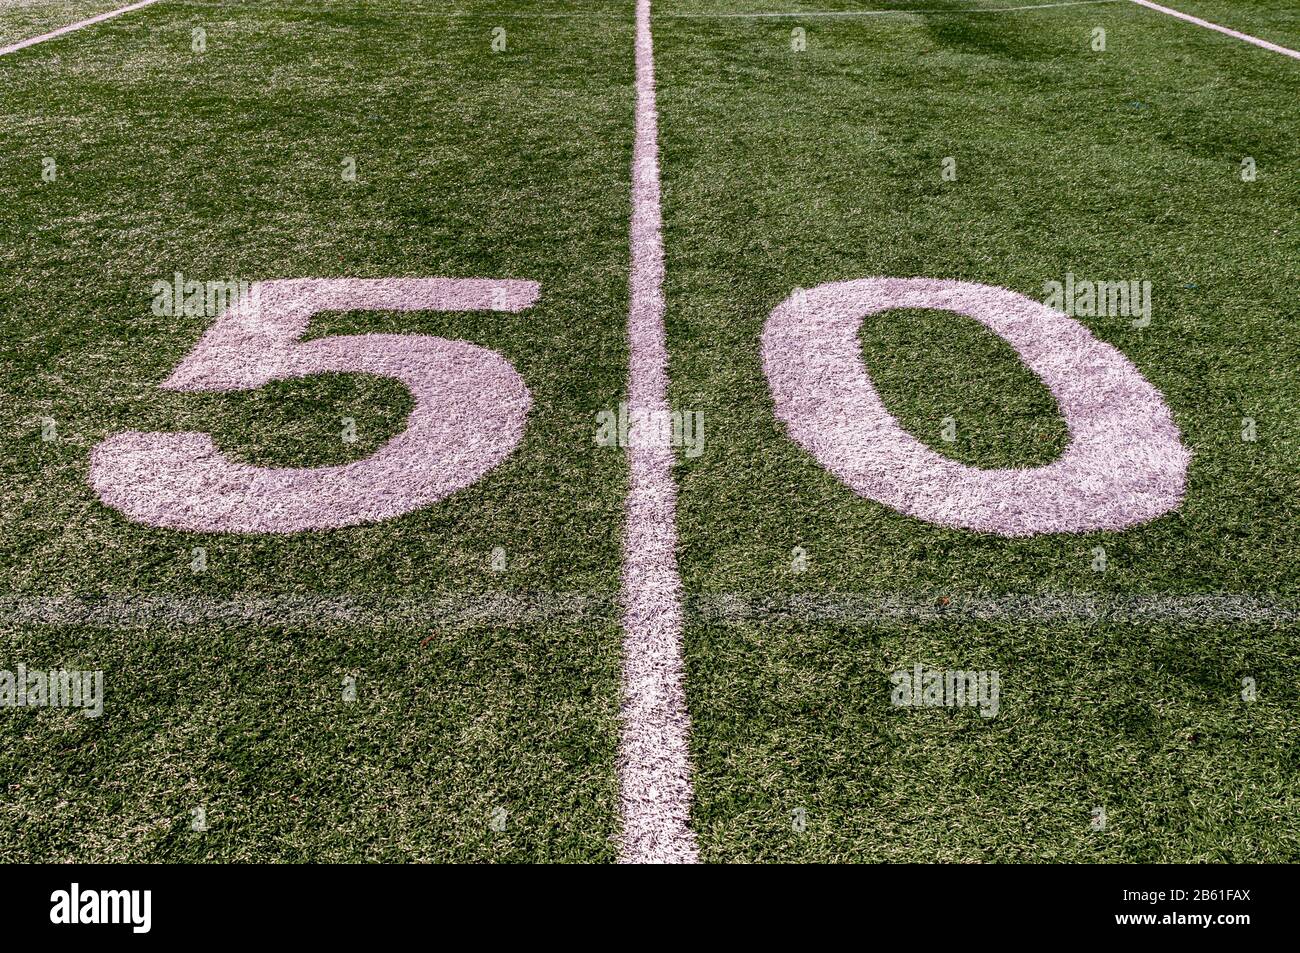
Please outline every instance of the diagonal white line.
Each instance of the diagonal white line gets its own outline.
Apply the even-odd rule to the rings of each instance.
[[[6,55],[119,16],[154,4],[160,0],[141,0],[139,2],[80,21],[60,28],[53,31],[0,48],[0,56]]]
[[[619,771],[622,824],[620,855],[621,862],[695,862],[699,858],[689,823],[691,787],[688,740],[689,726],[683,688],[681,583],[676,560],[674,453],[658,424],[668,418],[668,362],[664,315],[664,261],[650,0],[638,0],[636,11],[636,104],[632,180],[630,299],[628,330],[630,355],[628,456],[630,479],[625,522],[622,595],[624,627]]]
[[[1221,26],[1171,8],[1160,5],[1149,0],[1131,0],[1136,4],[1183,20],[1208,29],[1213,30],[1271,51],[1300,60],[1300,52],[1226,27]]]

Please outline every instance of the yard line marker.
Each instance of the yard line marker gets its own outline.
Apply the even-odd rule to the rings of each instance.
[[[157,3],[160,0],[141,0],[139,2],[68,25],[47,33],[0,48],[0,56],[6,55],[90,26]]]
[[[1199,18],[1147,0],[1131,0],[1136,4],[1183,20],[1208,29],[1213,30],[1271,51],[1296,59],[1300,59],[1300,52]]]
[[[691,789],[688,740],[689,726],[683,687],[681,582],[676,560],[674,453],[660,424],[668,417],[663,244],[650,0],[638,0],[636,10],[635,67],[635,140],[631,174],[629,349],[629,413],[633,422],[628,441],[630,481],[625,524],[622,591],[624,628],[619,773],[622,822],[620,862],[697,862],[697,848],[689,824]]]

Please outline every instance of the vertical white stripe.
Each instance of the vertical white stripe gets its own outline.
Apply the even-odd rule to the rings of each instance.
[[[681,583],[676,561],[674,454],[661,423],[668,418],[668,386],[663,284],[664,266],[650,0],[638,0],[636,11],[636,80],[635,141],[631,176],[632,187],[629,334],[629,489],[624,537],[623,588],[624,631],[619,766],[622,828],[621,862],[696,862],[698,853],[689,824],[691,789],[688,741],[689,725],[683,690]]]
[[[1271,51],[1300,60],[1300,52],[1270,42],[1235,30],[1221,26],[1199,18],[1147,0],[1133,0],[1133,2],[1145,7],[1224,34]]]
[[[77,22],[42,35],[25,40],[0,48],[0,56],[15,52],[95,24],[154,4],[159,0],[142,0],[136,3]]]

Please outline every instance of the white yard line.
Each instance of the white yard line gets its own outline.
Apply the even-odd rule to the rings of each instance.
[[[1296,59],[1300,59],[1300,52],[1199,18],[1147,0],[1131,0],[1136,4],[1223,34],[1280,54]]]
[[[139,2],[68,25],[42,35],[28,39],[0,48],[0,56],[10,54],[84,28],[157,3],[160,0],[141,0]]]
[[[622,827],[619,859],[623,862],[696,862],[697,850],[689,819],[692,794],[688,744],[689,724],[683,689],[681,582],[676,561],[674,452],[658,424],[668,418],[668,360],[664,316],[664,261],[650,0],[638,0],[636,11],[635,70],[635,139],[631,176],[632,189],[629,333],[629,413],[633,422],[628,443],[630,482],[625,522],[622,595],[624,628],[619,772]]]

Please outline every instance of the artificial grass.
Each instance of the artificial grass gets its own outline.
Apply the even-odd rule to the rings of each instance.
[[[1186,0],[1178,3],[1166,3],[1162,5],[1236,31],[1241,32],[1296,50],[1300,50],[1300,10],[1286,0]],[[1234,42],[1224,36],[1224,42]],[[1188,24],[1187,29],[1198,29]]]
[[[237,623],[69,625],[9,617],[3,627],[4,662],[105,670],[107,708],[99,721],[50,711],[6,710],[0,721],[0,857],[6,860],[433,859],[612,859],[616,820],[615,753],[619,634],[615,616],[510,619],[486,630],[437,612],[438,598],[470,604],[497,591],[617,593],[625,473],[622,451],[594,445],[596,411],[617,406],[626,377],[627,172],[631,123],[631,22],[615,22],[595,34],[580,20],[511,18],[504,52],[493,52],[490,21],[410,15],[404,4],[369,2],[314,9],[309,4],[196,5],[167,3],[2,60],[6,135],[0,149],[6,235],[0,254],[0,312],[4,313],[2,590],[9,598],[150,596],[190,606],[286,592],[317,600],[403,597],[417,608],[379,627],[306,619],[288,627],[274,611]],[[526,379],[534,400],[522,446],[481,482],[440,504],[379,525],[278,537],[183,533],[136,525],[98,502],[87,480],[89,450],[123,429],[204,430],[230,455],[260,465],[318,466],[362,458],[401,429],[412,400],[394,380],[331,374],[235,394],[177,394],[158,387],[212,319],[152,314],[152,283],[178,272],[200,280],[359,276],[528,278],[542,283],[539,305],[523,313],[349,313],[320,314],[307,333],[425,333],[472,341],[503,353]],[[190,810],[209,804],[210,831],[190,832]],[[340,678],[357,677],[357,702],[342,703]],[[57,157],[57,181],[41,181],[44,155]],[[58,441],[42,442],[40,418],[56,420]],[[510,812],[504,833],[488,826],[497,805]],[[206,28],[206,52],[192,52],[191,30]],[[356,420],[356,443],[341,440],[343,417]],[[357,181],[341,178],[344,157],[356,158]],[[206,549],[206,571],[192,571],[194,547]],[[491,568],[495,548],[505,550],[505,571]]]
[[[102,719],[56,710],[0,711],[0,861],[612,860],[617,832],[618,570],[626,480],[621,450],[594,445],[595,412],[616,407],[626,384],[628,172],[632,134],[632,9],[627,3],[289,3],[165,3],[3,60],[0,369],[0,667],[103,669],[107,688]],[[1125,3],[987,15],[947,2],[884,4],[935,13],[799,20],[693,17],[761,8],[741,0],[678,0],[655,4],[673,407],[704,412],[705,454],[679,460],[679,525],[698,834],[704,860],[1295,860],[1299,662],[1294,611],[1196,619],[909,616],[856,622],[797,612],[752,619],[699,610],[711,600],[896,595],[941,606],[971,594],[1074,593],[1101,600],[1236,592],[1261,607],[1296,597],[1297,277],[1296,63]],[[1148,278],[1154,286],[1152,326],[1082,317],[1163,392],[1195,460],[1180,510],[1127,532],[1011,540],[931,526],[854,496],[783,435],[763,379],[757,342],[768,313],[796,287],[870,275],[922,275],[988,282],[1035,297],[1068,272],[1087,279]],[[498,350],[516,365],[535,399],[522,446],[481,482],[437,505],[376,526],[277,537],[179,533],[136,525],[98,503],[86,479],[90,448],[120,429],[206,430],[235,458],[267,466],[318,466],[360,459],[401,429],[411,398],[392,380],[329,374],[237,394],[177,394],[157,389],[211,320],[151,314],[151,284],[178,271],[198,280],[436,275],[538,279],[542,301],[524,314],[330,313],[314,320],[308,336],[370,332],[444,334]],[[1049,395],[996,337],[938,312],[901,312],[862,328],[863,355],[888,406],[917,438],[971,466],[1036,465],[1052,458],[1065,439]],[[1000,714],[891,707],[890,671],[918,664],[1002,673]],[[1285,9],[1196,1],[1186,10],[1287,44]],[[862,7],[832,0],[780,5],[816,11]],[[1094,26],[1107,28],[1107,52],[1089,50]],[[1237,175],[1244,155],[1258,161],[1256,182]],[[59,440],[42,442],[40,418],[54,418]],[[43,157],[57,158],[57,181],[41,181]],[[941,180],[943,157],[957,158],[958,180]],[[1241,440],[1242,417],[1257,420],[1258,440]],[[339,176],[346,156],[357,159],[357,182]],[[356,443],[341,440],[342,418],[356,421]]]
[[[10,45],[125,6],[131,1],[119,2],[112,0],[8,0],[0,9],[0,46]]]
[[[662,4],[656,26],[665,171],[669,333],[675,406],[703,412],[709,439],[703,456],[679,461],[683,586],[700,597],[878,594],[922,601],[1001,593],[1091,594],[1102,601],[1149,594],[1242,593],[1248,598],[1294,598],[1300,581],[1289,530],[1296,518],[1297,313],[1290,287],[1300,255],[1294,102],[1300,79],[1293,62],[1125,3],[977,16],[964,4],[923,4],[936,14],[857,18],[674,18],[696,4]],[[1293,790],[1300,768],[1291,737],[1300,664],[1293,615],[1269,623],[1065,621],[1010,610],[1001,620],[911,618],[832,622],[808,612],[770,621],[692,616],[685,638],[702,857],[714,860],[1038,860],[1131,861],[1296,859]],[[1006,287],[1042,301],[1045,281],[1079,278],[1152,280],[1152,325],[1136,329],[1126,317],[1080,317],[1096,336],[1117,346],[1164,395],[1194,457],[1185,501],[1175,513],[1127,531],[1010,539],[930,525],[856,496],[786,437],[774,414],[758,351],[768,313],[797,287],[878,275],[952,278]],[[1050,396],[1003,343],[970,320],[937,312],[891,312],[868,319],[861,333],[864,358],[890,410],[924,443],[971,466],[1035,466],[1054,456],[1064,436]],[[1004,709],[987,722],[974,711],[891,707],[889,673],[915,665],[1002,672]],[[1241,679],[1258,671],[1272,701],[1243,703]],[[1112,826],[1092,831],[1092,807],[1106,806]],[[1242,156],[1257,159],[1257,181],[1239,178]],[[1091,30],[1106,27],[1107,51],[1090,50]],[[1257,420],[1258,440],[1242,441],[1243,417]],[[956,442],[940,438],[945,416],[956,418]],[[957,181],[942,180],[944,157],[957,159]],[[794,28],[806,30],[806,51],[791,50]],[[791,824],[795,808],[806,811],[805,831]],[[1106,549],[1106,570],[1095,571],[1096,547]]]

